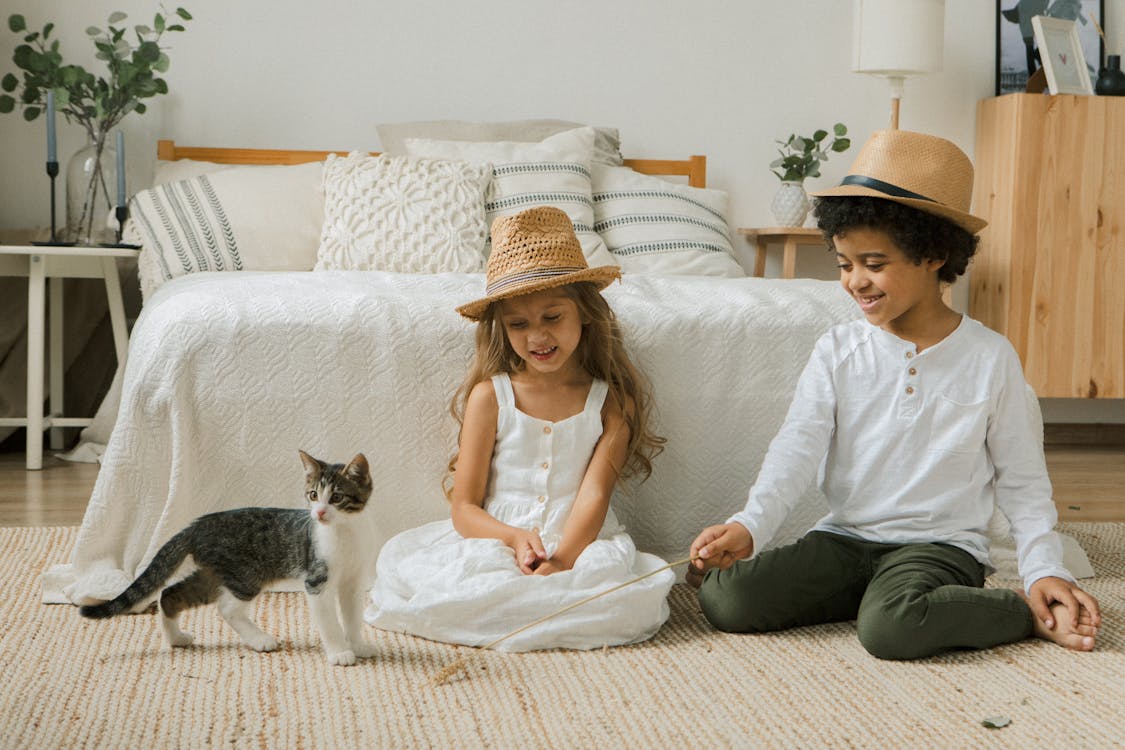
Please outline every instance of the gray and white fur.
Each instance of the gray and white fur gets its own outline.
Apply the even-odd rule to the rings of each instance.
[[[131,610],[165,585],[189,556],[195,571],[161,591],[159,605],[164,633],[171,646],[189,646],[193,637],[179,628],[179,614],[186,609],[216,601],[220,614],[254,651],[277,650],[278,642],[254,623],[250,616],[250,603],[267,585],[287,578],[303,580],[313,622],[321,636],[330,664],[351,665],[359,658],[374,656],[374,648],[364,640],[362,612],[374,561],[374,542],[363,513],[373,488],[367,459],[360,453],[346,465],[328,464],[299,451],[306,473],[305,494],[309,510],[261,507],[240,508],[200,516],[161,547],[149,565],[127,589],[110,602],[80,607],[81,616],[97,619],[111,617]]]

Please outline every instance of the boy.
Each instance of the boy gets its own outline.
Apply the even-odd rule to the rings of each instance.
[[[866,318],[834,327],[820,338],[799,381],[785,422],[772,442],[745,508],[723,524],[706,528],[692,544],[689,581],[697,584],[704,614],[718,629],[734,632],[761,632],[855,618],[860,642],[874,656],[887,659],[920,659],[951,648],[985,648],[1035,635],[1077,650],[1092,650],[1101,620],[1096,599],[1078,587],[1062,563],[1061,543],[1053,529],[1057,519],[1038,435],[1039,407],[1008,340],[943,304],[942,287],[964,272],[986,222],[968,213],[972,187],[972,163],[954,144],[933,136],[895,130],[874,133],[839,187],[815,193],[817,222],[839,263],[842,286],[853,296]],[[982,587],[989,568],[987,526],[996,505],[1009,519],[1026,593]],[[818,475],[830,510],[806,536],[789,546],[755,554],[772,537],[793,504]]]

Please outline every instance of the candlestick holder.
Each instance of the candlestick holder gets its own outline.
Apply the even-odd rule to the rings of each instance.
[[[32,242],[33,245],[40,246],[73,246],[77,243],[70,241],[63,241],[59,239],[56,233],[56,199],[55,180],[59,173],[59,165],[57,161],[46,161],[46,171],[49,178],[50,188],[50,239],[47,241],[38,241]]]
[[[99,246],[104,247],[124,248],[133,249],[141,249],[140,245],[122,242],[124,224],[127,219],[129,214],[127,205],[117,205],[114,209],[114,216],[117,222],[117,228],[114,235],[116,239],[114,243],[100,243]]]

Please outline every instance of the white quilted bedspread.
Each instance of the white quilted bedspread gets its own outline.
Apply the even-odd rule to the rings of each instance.
[[[133,331],[118,418],[70,562],[50,569],[44,580],[44,600],[76,602],[113,597],[128,584],[164,541],[199,514],[247,505],[303,506],[303,472],[296,450],[341,463],[362,451],[371,463],[375,487],[370,511],[379,544],[399,531],[448,516],[440,485],[457,433],[447,406],[466,369],[473,348],[473,326],[455,313],[454,306],[480,296],[484,277],[473,274],[410,275],[327,271],[280,273],[200,273],[169,281],[148,301]],[[640,549],[670,559],[684,556],[697,531],[742,507],[770,440],[784,417],[796,380],[819,333],[858,312],[835,281],[628,276],[605,292],[623,324],[628,349],[653,382],[656,395],[655,429],[669,440],[647,483],[627,482],[615,495],[615,510]],[[814,489],[800,502],[774,544],[796,539],[824,513],[824,501]]]

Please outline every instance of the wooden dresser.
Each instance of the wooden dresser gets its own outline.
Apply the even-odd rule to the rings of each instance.
[[[1063,95],[1011,94],[981,101],[977,112],[974,199],[974,212],[991,222],[982,233],[979,252],[970,268],[970,315],[1007,336],[1020,356],[1027,379],[1040,397],[1079,398],[1125,398],[1125,98]]]

